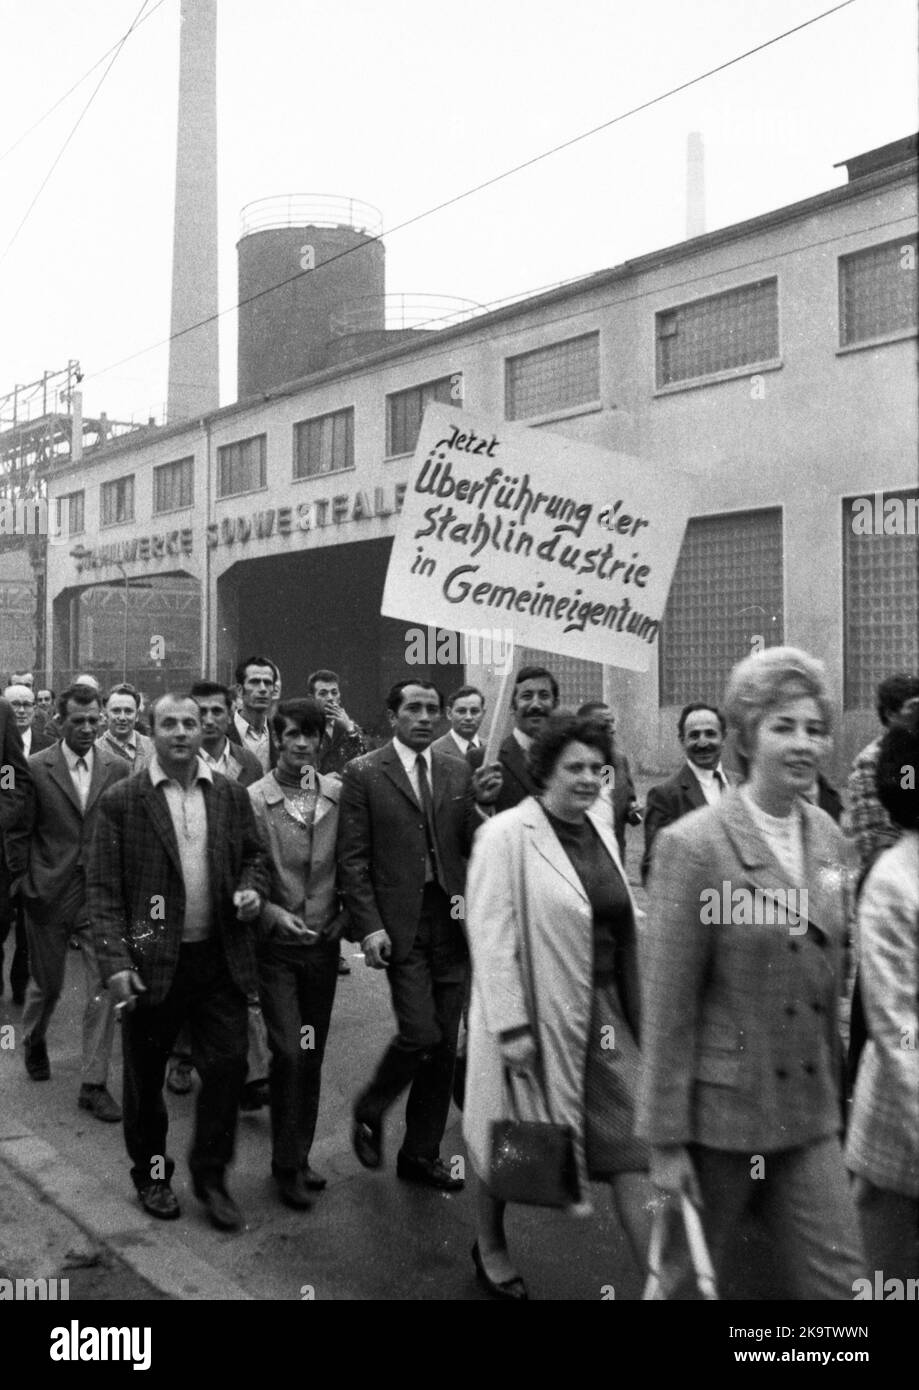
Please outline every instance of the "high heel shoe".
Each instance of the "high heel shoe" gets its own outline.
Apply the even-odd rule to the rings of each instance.
[[[472,1258],[478,1280],[491,1296],[502,1300],[524,1301],[530,1299],[524,1280],[519,1275],[500,1283],[493,1281],[486,1272],[481,1256],[477,1239],[471,1250]]]

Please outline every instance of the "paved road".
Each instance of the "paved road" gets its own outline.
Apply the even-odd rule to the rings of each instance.
[[[0,1048],[0,1159],[14,1160],[22,1176],[55,1195],[89,1232],[109,1232],[109,1243],[129,1258],[141,1253],[141,1272],[177,1297],[213,1297],[221,1280],[228,1281],[226,1296],[268,1299],[474,1300],[487,1297],[474,1282],[469,1252],[474,1237],[471,1195],[450,1196],[418,1189],[397,1181],[392,1166],[399,1139],[399,1121],[393,1114],[389,1126],[386,1170],[371,1174],[360,1167],[350,1150],[350,1102],[392,1033],[386,981],[356,958],[352,975],[340,979],[324,1071],[322,1105],[313,1161],[330,1182],[309,1213],[292,1213],[278,1203],[269,1178],[270,1149],[267,1111],[241,1115],[237,1158],[229,1186],[246,1217],[246,1230],[232,1237],[215,1232],[202,1217],[191,1192],[183,1159],[188,1146],[193,1097],[169,1097],[171,1150],[178,1162],[174,1187],[184,1210],[182,1220],[168,1224],[147,1219],[133,1199],[120,1125],[104,1125],[77,1108],[82,977],[79,955],[71,952],[66,991],[54,1019],[49,1040],[51,1082],[33,1083],[25,1073],[20,1047]],[[597,1186],[594,1216],[577,1220],[558,1213],[514,1208],[508,1220],[512,1245],[535,1298],[600,1300],[605,1286],[613,1286],[617,1299],[635,1299],[641,1285],[605,1188]],[[458,1111],[453,1111],[443,1150],[447,1157],[464,1154]],[[0,1001],[0,1026],[12,1023],[17,1044],[20,1013],[6,995]],[[116,1053],[113,1078],[120,1077],[120,1054]]]

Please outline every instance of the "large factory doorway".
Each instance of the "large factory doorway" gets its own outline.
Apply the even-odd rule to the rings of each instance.
[[[393,683],[415,675],[436,684],[445,695],[464,681],[462,664],[409,664],[405,657],[417,654],[418,642],[410,643],[409,632],[425,625],[380,617],[380,607],[392,540],[386,539],[324,547],[294,554],[239,562],[219,578],[217,587],[218,679],[232,684],[234,665],[247,655],[262,654],[276,662],[281,672],[284,697],[306,694],[309,672],[321,667],[335,669],[341,677],[343,701],[348,712],[367,732],[389,736],[384,704],[386,693]]]

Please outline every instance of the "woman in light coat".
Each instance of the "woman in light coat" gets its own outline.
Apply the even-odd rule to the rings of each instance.
[[[590,810],[612,756],[608,730],[591,719],[562,714],[551,716],[530,751],[530,770],[543,791],[491,820],[477,833],[467,878],[466,921],[473,966],[464,1129],[470,1160],[478,1178],[476,1243],[472,1252],[478,1278],[495,1298],[522,1299],[529,1295],[511,1260],[504,1230],[504,1205],[488,1190],[493,1122],[515,1114],[572,1126],[582,1196],[590,1179],[608,1180],[637,1261],[644,1268],[650,1228],[647,1150],[633,1135],[633,1099],[639,1070],[635,908],[610,826]]]

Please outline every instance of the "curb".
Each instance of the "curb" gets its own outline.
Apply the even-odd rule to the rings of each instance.
[[[174,1222],[169,1233],[138,1213],[134,1203],[90,1175],[76,1169],[58,1151],[8,1116],[0,1134],[0,1161],[96,1241],[109,1249],[149,1285],[167,1297],[178,1300],[254,1301],[252,1295],[227,1277],[225,1273],[192,1253],[176,1240]]]

